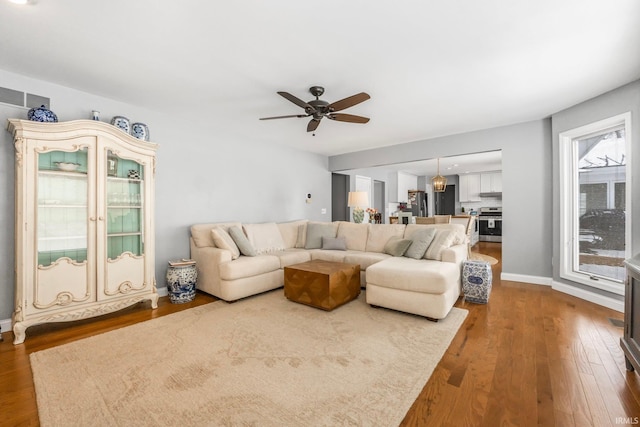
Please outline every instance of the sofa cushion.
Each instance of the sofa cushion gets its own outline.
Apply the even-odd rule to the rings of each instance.
[[[241,254],[245,256],[250,256],[252,257],[257,255],[255,250],[242,230],[239,227],[233,226],[229,228],[229,233],[234,242],[237,246]]]
[[[191,237],[193,238],[194,242],[197,247],[216,247],[210,230],[217,226],[226,230],[231,226],[236,226],[241,227],[241,222],[227,222],[225,223],[195,224],[191,228]]]
[[[305,249],[318,249],[322,247],[322,237],[328,237],[335,238],[337,234],[338,223],[309,222],[306,227],[307,229],[306,234]]]
[[[280,262],[280,268],[282,268],[296,264],[306,262],[311,260],[311,256],[309,251],[301,249],[290,248],[283,251],[278,252],[274,252],[270,254],[279,258]]]
[[[392,257],[369,267],[366,272],[367,284],[372,284],[384,287],[424,293],[442,294],[453,286],[459,286],[461,270],[457,264],[431,260],[419,260],[403,257]]]
[[[366,247],[367,239],[369,232],[369,223],[363,223],[359,224],[343,221],[339,221],[337,236],[345,239],[346,243],[346,249],[350,250],[365,251]]]
[[[455,238],[456,238],[456,231],[447,229],[441,229],[437,230],[434,238],[426,252],[424,258],[438,261],[442,261],[442,251],[452,246]]]
[[[261,223],[259,224],[243,224],[243,228],[248,239],[258,255],[277,251],[281,251],[285,249],[285,245],[279,227],[274,223]]]
[[[365,252],[361,252],[349,251],[344,258],[344,263],[356,264],[360,264],[361,270],[365,270],[372,265],[386,259],[391,257],[390,255],[382,253]]]
[[[243,257],[227,262],[221,263],[219,266],[220,278],[227,281],[250,277],[274,271],[280,269],[280,260],[277,256],[271,255],[260,255],[255,257]]]
[[[211,231],[213,239],[215,246],[221,249],[225,249],[230,251],[232,255],[232,259],[236,259],[240,256],[240,252],[236,244],[227,231],[222,228],[218,227],[214,227]]]
[[[309,220],[298,220],[294,221],[279,223],[277,225],[279,229],[284,243],[285,249],[293,248],[297,246],[296,245],[298,238],[298,232],[300,225],[305,224]]]
[[[344,237],[335,237],[337,238],[326,237],[322,236],[322,249],[327,250],[338,250],[343,251],[347,250],[345,239]]]
[[[366,252],[372,252],[383,253],[385,245],[391,236],[403,237],[405,225],[401,224],[371,224],[369,230],[366,247]]]
[[[412,243],[411,244],[403,256],[415,259],[419,259],[423,258],[427,250],[434,238],[436,233],[436,229],[432,228],[422,229],[412,233],[410,239]],[[405,237],[407,233],[405,230]]]
[[[319,260],[339,262],[345,262],[344,260],[349,251],[338,251],[330,250],[314,249],[309,251],[312,260]]]
[[[408,239],[403,239],[397,236],[392,236],[385,245],[384,249],[384,253],[388,254],[392,256],[397,257],[403,256],[406,251],[409,247],[411,245],[412,241]]]

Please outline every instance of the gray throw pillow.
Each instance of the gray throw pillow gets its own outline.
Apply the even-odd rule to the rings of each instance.
[[[307,232],[306,236],[305,249],[318,249],[322,248],[322,238],[325,237],[336,238],[336,229],[333,223],[307,223]]]
[[[403,255],[412,243],[412,241],[407,239],[402,239],[396,236],[392,236],[387,242],[384,247],[384,253],[397,257],[403,256]]]
[[[337,250],[346,251],[346,241],[344,237],[330,238],[332,237],[322,237],[322,249],[329,250]]]
[[[233,226],[228,228],[228,232],[231,237],[237,246],[241,254],[245,256],[250,256],[252,257],[257,255],[255,250],[242,230],[239,227]]]
[[[422,259],[428,248],[435,236],[436,232],[436,228],[427,228],[429,229],[420,230],[413,233],[410,238],[412,242],[410,246],[407,250],[403,256],[416,259]]]

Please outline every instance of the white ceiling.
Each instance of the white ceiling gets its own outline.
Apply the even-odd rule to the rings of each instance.
[[[408,0],[403,2],[326,0],[321,2],[293,0],[194,1],[108,0],[38,0],[35,4],[20,6],[0,0],[0,68],[182,117],[207,116],[216,135],[243,140],[285,144],[299,149],[331,155],[538,119],[640,78],[640,0],[458,0],[440,1]],[[257,120],[261,117],[302,113],[301,109],[275,93],[284,90],[304,100],[312,99],[307,89],[314,84],[326,87],[324,99],[330,102],[364,91],[372,98],[343,112],[372,118],[365,125],[322,120],[315,137],[306,132],[307,119]]]

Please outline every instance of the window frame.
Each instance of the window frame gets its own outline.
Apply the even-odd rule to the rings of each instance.
[[[625,158],[626,162],[625,181],[625,259],[631,257],[631,222],[632,202],[631,191],[632,157],[631,153],[632,145],[631,112],[627,112],[609,118],[559,133],[559,171],[560,183],[559,187],[560,205],[560,259],[559,274],[561,278],[620,295],[624,295],[625,290],[624,283],[619,281],[578,271],[579,235],[578,213],[580,208],[579,201],[579,179],[577,171],[578,166],[575,141],[607,130],[617,126],[623,126],[625,130]]]

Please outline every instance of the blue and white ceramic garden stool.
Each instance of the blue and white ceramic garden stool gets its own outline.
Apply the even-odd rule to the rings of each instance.
[[[196,293],[197,271],[195,261],[187,260],[182,261],[170,261],[167,271],[166,280],[171,303],[179,304],[192,301],[195,297]]]
[[[484,304],[488,303],[492,285],[492,272],[490,264],[484,261],[468,260],[463,262],[462,285],[465,300],[475,303]]]

